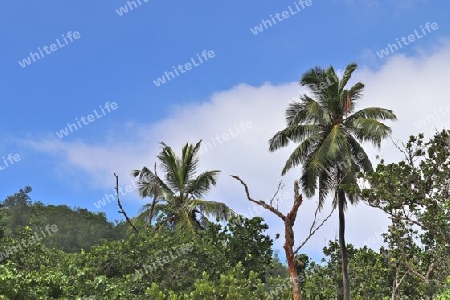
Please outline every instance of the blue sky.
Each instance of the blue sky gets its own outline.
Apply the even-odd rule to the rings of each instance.
[[[353,1],[349,0],[315,1],[309,6],[255,35],[251,30],[265,19],[294,7],[294,1],[167,1],[148,1],[121,16],[115,11],[127,5],[127,1],[115,0],[104,4],[93,2],[48,0],[43,2],[22,3],[11,1],[0,3],[1,66],[0,71],[2,105],[0,157],[19,153],[20,160],[0,171],[0,196],[4,198],[27,185],[33,186],[32,199],[50,203],[81,207],[105,212],[110,220],[120,219],[115,202],[98,209],[92,204],[110,192],[114,184],[113,172],[119,173],[123,185],[130,184],[129,170],[153,165],[159,149],[158,141],[164,141],[178,149],[186,142],[193,142],[226,132],[241,121],[252,122],[252,128],[230,141],[205,153],[202,167],[212,169],[224,166],[223,185],[210,195],[224,201],[241,213],[252,211],[238,184],[229,179],[228,174],[244,175],[253,185],[253,191],[262,198],[272,196],[289,149],[271,155],[271,162],[267,163],[267,139],[283,126],[283,112],[289,100],[302,90],[296,83],[304,71],[316,65],[341,69],[351,62],[359,63],[369,105],[399,108],[405,116],[398,124],[399,139],[415,132],[413,124],[440,107],[448,105],[444,83],[432,88],[434,77],[448,78],[450,22],[450,1],[413,0],[407,1]],[[214,57],[158,87],[152,82],[175,66],[189,62],[204,50],[214,52]],[[376,53],[402,37],[413,34],[428,22],[439,24],[437,29],[382,59]],[[118,104],[116,108],[60,139],[55,135],[69,123],[100,110],[108,102]],[[40,48],[54,44],[70,31],[79,33],[80,37],[24,67],[18,63]],[[122,198],[129,214],[135,215],[144,202],[132,191]],[[435,102],[428,101],[427,111],[418,104],[425,102],[418,95],[434,95]],[[291,172],[286,178],[286,189],[292,190],[290,180],[299,176]],[[370,228],[365,235],[354,233],[362,241],[378,229]],[[426,126],[442,125],[445,118],[444,114],[439,118]],[[334,233],[324,232],[324,237],[334,238]],[[405,89],[419,89],[407,96]],[[278,222],[265,214],[270,222]],[[321,240],[316,248],[324,246]]]

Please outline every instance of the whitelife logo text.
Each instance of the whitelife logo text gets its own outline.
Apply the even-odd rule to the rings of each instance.
[[[66,127],[58,132],[56,132],[56,135],[61,139],[69,134],[69,129],[71,134],[75,130],[77,130],[82,127],[80,120],[84,125],[88,125],[88,124],[93,122],[97,119],[101,118],[101,117],[106,115],[105,108],[109,114],[111,110],[115,110],[119,107],[118,106],[116,102],[109,103],[111,102],[106,102],[102,108],[102,105],[99,106],[101,110],[102,114],[102,115],[99,114],[96,109],[93,110],[94,114],[90,114],[86,117],[82,116],[79,121],[78,118],[74,118],[77,124],[73,123],[67,123],[67,127]]]
[[[117,14],[120,16],[122,16],[130,11],[132,11],[135,8],[138,8],[138,6],[137,4],[138,2],[139,3],[139,7],[142,5],[141,0],[136,0],[136,1],[127,1],[127,5],[123,6],[116,10]],[[145,3],[149,1],[150,0],[142,0]],[[133,9],[133,4],[134,6],[134,8]],[[130,10],[127,9],[129,8]]]
[[[299,0],[298,2],[294,2],[295,9],[294,9],[290,6],[288,6],[288,10],[284,11],[281,13],[276,13],[275,16],[271,15],[269,20],[261,20],[261,23],[253,28],[249,30],[255,35],[259,34],[257,33],[262,33],[264,30],[277,24],[277,19],[279,23],[280,22],[294,15],[299,13],[302,10],[312,5],[312,0]]]
[[[0,162],[0,171],[4,170],[5,168],[9,167],[9,166],[14,164],[14,162],[17,162],[21,160],[21,158],[19,154],[14,154],[14,155],[10,153],[10,155],[9,153],[6,160],[4,157],[2,157],[3,163]],[[8,162],[9,160],[9,164]]]
[[[396,38],[397,44],[392,44],[388,43],[387,47],[378,52],[376,52],[380,59],[381,58],[386,57],[398,50],[400,49],[398,47],[402,48],[402,43],[399,41],[401,40],[402,41],[404,46],[406,46],[415,41],[416,41],[416,38],[419,39],[427,35],[427,31],[431,33],[431,28],[432,30],[436,30],[439,28],[437,23],[435,22],[432,23],[428,22],[425,24],[426,32],[425,30],[421,25],[420,27],[423,34],[424,35],[420,35],[420,33],[416,30],[414,30],[414,34],[409,34],[407,38],[403,36],[402,37],[400,40]],[[405,41],[408,40],[409,42]]]
[[[39,46],[38,48],[38,52],[40,53],[36,53],[30,52],[29,56],[21,61],[18,62],[21,67],[24,68],[29,65],[33,62],[36,62],[36,59],[39,60],[44,57],[44,51],[43,53],[44,50],[46,54],[50,54],[64,47],[70,43],[66,40],[69,39],[71,43],[72,42],[77,39],[81,37],[79,32],[77,31],[73,32],[69,31],[66,36],[62,35],[63,41],[66,43],[61,43],[58,37],[56,40],[57,43],[51,44],[49,47],[45,44],[42,50]]]
[[[172,67],[177,77],[181,75],[177,72],[177,68],[183,74],[192,69],[192,66],[196,67],[201,65],[204,61],[208,61],[208,57],[210,58],[214,58],[215,54],[213,50],[208,51],[208,53],[205,49],[200,56],[197,52],[197,56],[199,63],[196,63],[196,60],[192,57],[190,61],[193,63],[188,62],[183,65],[179,64],[176,68],[175,66]],[[163,76],[153,81],[156,86],[158,87],[161,85],[166,83],[166,77],[169,82],[171,79],[175,79],[175,77],[174,73],[170,71],[168,72],[166,71],[163,75]]]

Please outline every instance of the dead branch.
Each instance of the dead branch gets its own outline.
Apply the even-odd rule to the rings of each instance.
[[[126,220],[130,225],[136,232],[137,233],[139,233],[138,229],[137,229],[131,221],[129,217],[127,215],[121,204],[119,196],[119,181],[118,174],[117,176],[114,172],[114,175],[116,179],[116,186],[115,191],[116,189],[116,195],[118,203],[118,205],[121,211],[118,212],[122,214],[123,214],[126,219]]]
[[[270,201],[270,205],[273,206],[273,202],[280,191],[284,186],[282,182],[283,181],[280,181],[276,191]],[[278,199],[277,198],[277,203],[278,203]],[[277,205],[278,208],[278,204]]]
[[[259,200],[259,201],[253,199],[250,195],[248,187],[246,183],[241,179],[237,176],[233,175],[230,176],[234,178],[237,180],[244,186],[247,197],[248,200],[261,206],[277,215],[280,219],[281,218],[284,222],[286,218],[280,211],[269,205],[265,202],[263,200]]]
[[[331,216],[333,213],[335,209],[335,207],[333,207],[329,214],[327,216],[321,223],[320,225],[314,228],[315,222],[316,224],[316,219],[319,208],[319,206],[318,206],[315,213],[314,220],[310,228],[308,236],[306,238],[294,252],[294,254],[297,254],[299,250],[303,247],[316,232],[317,231],[322,227]]]

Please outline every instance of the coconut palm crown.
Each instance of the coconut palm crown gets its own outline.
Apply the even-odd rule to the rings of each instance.
[[[164,179],[160,178],[156,172],[145,167],[140,170],[133,170],[131,174],[138,179],[138,188],[141,198],[152,197],[153,201],[143,206],[137,219],[147,223],[150,227],[154,221],[155,228],[159,228],[163,225],[170,230],[185,232],[188,231],[193,232],[206,227],[209,222],[208,217],[215,217],[219,220],[223,221],[236,214],[228,206],[221,202],[209,201],[203,199],[207,192],[216,184],[219,171],[215,170],[204,172],[196,176],[199,162],[198,152],[201,144],[201,139],[196,145],[185,144],[182,149],[182,154],[179,158],[172,149],[164,143],[161,143],[162,149],[157,157],[160,162],[160,166],[164,174]]]
[[[276,133],[269,142],[269,148],[271,152],[286,146],[291,142],[299,143],[286,162],[282,171],[282,175],[292,168],[300,164],[302,165],[301,185],[307,196],[312,198],[318,186],[319,192],[319,203],[322,205],[325,198],[329,192],[335,189],[337,183],[351,184],[356,182],[357,171],[370,172],[374,171],[372,165],[366,153],[360,143],[368,141],[379,148],[382,140],[390,135],[391,129],[379,120],[397,120],[392,110],[375,107],[370,107],[355,111],[356,105],[362,94],[365,85],[359,82],[348,89],[344,89],[357,65],[353,63],[348,65],[341,79],[337,75],[332,67],[325,69],[318,67],[312,69],[303,74],[299,84],[307,87],[311,92],[311,97],[304,94],[300,96],[300,102],[292,102],[286,110],[287,127]],[[355,195],[349,195],[352,203],[355,199]]]

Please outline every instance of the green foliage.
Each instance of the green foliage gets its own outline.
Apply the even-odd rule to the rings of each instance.
[[[10,299],[84,299],[95,296],[95,299],[149,299],[147,293],[157,289],[155,293],[178,299],[176,295],[203,293],[201,286],[212,286],[221,285],[223,290],[231,281],[237,287],[242,284],[242,290],[237,288],[235,296],[247,295],[254,290],[254,284],[264,291],[270,284],[262,282],[272,262],[272,240],[263,233],[268,227],[261,218],[247,219],[233,218],[227,226],[212,223],[196,235],[180,235],[164,229],[158,231],[144,230],[138,235],[133,234],[125,239],[106,241],[75,253],[68,253],[47,246],[43,241],[25,246],[16,253],[7,253],[10,247],[29,240],[36,233],[31,226],[18,227],[0,240],[0,253],[7,254],[0,263],[0,294]],[[28,203],[25,207],[38,211],[47,212],[47,216],[41,216],[44,223],[48,221],[54,210],[61,212],[61,208],[52,206],[49,210],[43,204],[34,205]],[[102,219],[97,215],[78,209],[75,214],[83,214],[101,224]],[[230,276],[235,272],[239,272],[239,281],[235,282]],[[18,205],[9,200],[8,208],[14,208]],[[59,230],[55,235],[61,234]]]
[[[199,163],[199,154],[201,141],[194,145],[186,143],[182,150],[182,156],[178,157],[171,147],[161,142],[162,149],[158,157],[160,166],[164,173],[164,177],[160,178],[156,171],[156,164],[154,172],[145,166],[140,170],[133,170],[131,174],[138,179],[140,197],[152,197],[152,202],[143,206],[137,219],[140,225],[151,226],[156,222],[155,228],[159,229],[163,226],[170,230],[185,233],[193,233],[206,227],[209,223],[208,217],[215,217],[221,221],[225,221],[235,214],[230,208],[223,203],[214,201],[209,201],[202,199],[206,194],[217,182],[219,170],[207,171],[196,175]]]
[[[103,214],[95,214],[83,209],[72,210],[65,206],[46,206],[39,202],[32,204],[29,194],[32,188],[26,187],[0,203],[0,299],[20,300],[57,299],[230,299],[292,299],[291,283],[288,277],[288,270],[273,253],[273,241],[265,233],[269,226],[260,218],[231,217],[226,224],[208,222],[195,234],[186,234],[163,225],[157,232],[151,227],[143,227],[139,234],[124,235],[127,224],[114,225],[108,222]],[[346,245],[349,264],[350,292],[353,299],[391,299],[393,295],[398,300],[450,299],[450,189],[450,142],[450,132],[442,131],[426,143],[422,135],[411,137],[404,150],[406,157],[404,161],[386,165],[382,160],[375,172],[362,177],[370,183],[370,188],[362,189],[353,188],[351,192],[362,196],[368,204],[382,210],[391,217],[392,222],[384,236],[384,245],[377,251],[367,247],[357,248],[350,244]],[[323,250],[325,258],[319,263],[312,261],[305,253],[295,256],[295,266],[304,299],[343,299],[341,248],[337,241],[331,241]],[[40,241],[33,239],[47,224],[57,224],[58,231]],[[70,224],[65,226],[60,220]]]
[[[356,181],[356,175],[357,171],[372,172],[372,165],[366,153],[359,143],[369,141],[379,147],[382,139],[386,138],[392,130],[380,121],[385,120],[395,120],[397,116],[390,110],[374,107],[356,111],[356,103],[360,99],[364,87],[363,83],[358,83],[346,90],[346,85],[352,74],[357,68],[356,64],[348,64],[343,77],[339,79],[333,68],[324,69],[317,67],[305,72],[300,80],[300,84],[307,87],[312,93],[312,97],[305,94],[300,97],[301,102],[292,102],[286,110],[286,128],[276,133],[269,141],[269,150],[274,151],[287,146],[292,142],[299,143],[286,162],[282,172],[284,174],[293,167],[302,164],[302,172],[301,181],[302,189],[309,198],[319,189],[319,200],[322,204],[328,193],[336,189],[338,184],[354,185]],[[357,200],[350,193],[350,201]]]
[[[225,228],[221,234],[224,247],[224,252],[229,263],[233,266],[241,263],[246,271],[244,275],[248,276],[250,271],[254,271],[258,274],[265,274],[272,259],[273,252],[272,247],[273,242],[269,236],[263,234],[263,232],[269,228],[267,224],[262,223],[263,221],[262,217],[257,217],[250,219],[247,218],[233,217]]]
[[[77,252],[82,249],[87,250],[93,246],[107,240],[114,240],[126,237],[126,228],[124,223],[113,224],[107,221],[105,213],[93,213],[85,209],[72,209],[65,205],[45,205],[40,202],[32,203],[29,194],[32,190],[31,187],[26,187],[15,194],[6,198],[0,205],[0,212],[3,216],[3,220],[0,218],[0,232],[3,227],[5,236],[12,237],[16,236],[24,227],[28,226],[37,231],[48,225],[56,225],[58,229],[58,234],[48,235],[42,242],[50,248],[54,247],[67,252]]]
[[[416,278],[417,283],[414,288],[421,284],[422,295],[431,296],[441,289],[442,284],[450,273],[450,214],[449,206],[450,200],[450,177],[448,171],[450,167],[450,136],[447,130],[438,133],[429,141],[425,143],[423,135],[411,136],[403,151],[405,159],[398,163],[385,164],[382,160],[374,173],[365,178],[371,186],[359,192],[369,205],[379,208],[391,216],[392,223],[385,238],[389,252],[390,259],[394,261],[397,272],[404,273],[405,271]]]
[[[446,281],[447,285],[445,290],[439,295],[435,298],[433,299],[440,300],[450,300],[450,277],[448,277]]]
[[[221,275],[218,282],[211,280],[206,272],[202,273],[202,278],[195,282],[195,288],[192,292],[180,294],[171,293],[165,294],[156,283],[152,287],[148,288],[146,294],[152,299],[186,299],[198,300],[205,299],[230,300],[247,299],[251,300],[268,299],[288,299],[292,297],[289,281],[278,277],[272,279],[269,286],[264,285],[257,275],[252,270],[246,278],[242,264],[239,263],[236,267],[232,269],[225,275]]]

